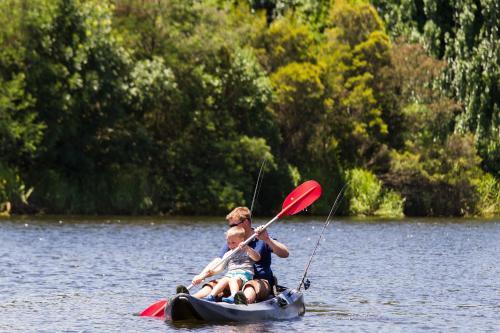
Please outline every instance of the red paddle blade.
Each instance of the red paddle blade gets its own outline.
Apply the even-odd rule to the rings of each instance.
[[[321,196],[322,192],[321,187],[319,183],[313,180],[310,180],[305,182],[299,186],[293,191],[288,195],[283,203],[282,210],[278,215],[280,217],[286,215],[293,215],[303,210],[309,206]]]
[[[139,315],[141,316],[154,317],[163,317],[164,315],[164,310],[168,302],[167,300],[161,300],[151,305],[140,313]]]

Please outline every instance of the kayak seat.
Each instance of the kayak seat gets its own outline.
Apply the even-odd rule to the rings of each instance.
[[[276,276],[274,275],[273,274],[274,282],[272,290],[275,297],[276,296],[278,295],[287,289],[287,288],[278,284],[278,280]]]
[[[278,285],[278,280],[276,276],[274,275],[273,274],[274,283],[270,294],[264,299],[259,300],[258,302],[261,302],[269,300],[274,298],[289,288],[282,286]]]
[[[276,295],[277,295],[281,293],[286,290],[287,290],[287,287],[282,286],[279,285],[275,286],[275,287],[277,291]]]

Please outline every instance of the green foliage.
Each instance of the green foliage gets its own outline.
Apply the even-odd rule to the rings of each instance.
[[[144,159],[146,152],[157,154],[163,149],[161,145],[174,139],[181,134],[182,128],[185,121],[181,111],[182,94],[178,87],[177,79],[171,69],[166,66],[163,58],[155,56],[151,59],[145,59],[136,62],[130,74],[130,79],[128,92],[129,104],[134,112],[129,116],[131,121],[142,125],[133,132],[129,130],[121,134],[126,137],[131,135],[130,132],[135,133],[135,141],[132,143],[138,148],[134,158],[140,161]],[[124,123],[123,128],[128,129],[128,124]]]
[[[394,152],[392,158],[390,175],[388,181],[393,186],[400,188],[403,195],[407,198],[405,208],[405,215],[435,215],[440,216],[453,215],[457,216],[478,214],[483,209],[479,203],[480,197],[485,194],[478,191],[478,186],[482,181],[484,175],[483,171],[479,168],[480,160],[474,147],[474,138],[470,135],[463,136],[456,134],[449,137],[443,145],[434,145],[415,154],[407,153],[402,154]]]
[[[299,18],[301,21],[306,22],[317,30],[322,31],[332,0],[248,0],[254,10],[265,10],[269,23],[290,13]]]
[[[291,63],[314,62],[315,58],[317,41],[313,31],[306,25],[299,22],[290,14],[274,21],[270,26],[255,38],[254,45],[259,55],[260,61],[269,72],[275,72],[280,66],[284,66]]]
[[[108,5],[93,1],[60,0],[52,16],[41,26],[31,21],[26,22],[29,33],[28,38],[32,48],[27,60],[36,69],[27,73],[27,89],[37,99],[34,106],[40,118],[50,129],[44,139],[44,149],[51,154],[45,154],[45,164],[57,166],[62,161],[77,169],[92,167],[89,157],[85,152],[91,150],[95,154],[99,149],[104,133],[109,131],[116,119],[122,115],[124,99],[126,95],[124,90],[127,66],[126,55],[116,42],[111,32],[110,10]],[[71,140],[71,146],[66,143]]]
[[[444,62],[433,58],[428,55],[420,44],[407,43],[399,39],[392,51],[392,62],[394,66],[394,79],[400,83],[401,92],[399,101],[403,109],[405,128],[404,138],[407,148],[414,150],[431,146],[436,144],[441,145],[453,131],[456,123],[455,118],[463,110],[458,102],[448,97],[440,90],[436,88],[439,80],[445,68]]]
[[[333,30],[332,33],[339,42],[348,45],[353,48],[357,45],[365,42],[370,39],[370,35],[375,32],[384,32],[384,24],[374,8],[370,5],[362,1],[354,1],[336,0],[332,5],[330,13],[330,20],[328,27]]]
[[[465,1],[459,5],[454,4],[454,14],[457,18],[456,26],[451,29],[456,36],[453,44],[446,44],[445,58],[450,61],[446,84],[449,84],[450,88],[463,103],[466,111],[459,118],[458,129],[463,132],[471,130],[477,135],[477,146],[480,154],[484,159],[486,166],[500,175],[500,105],[498,97],[500,90],[500,37],[498,29],[498,18],[500,14],[500,6],[494,1],[484,1],[479,5],[474,1]]]
[[[346,178],[349,183],[348,194],[350,205],[349,205],[351,213],[358,215],[370,215],[378,208],[378,202],[382,186],[381,182],[373,174],[366,170],[358,169],[354,169],[347,172]]]
[[[498,18],[500,14],[500,7],[497,1],[425,1],[421,2],[388,0],[390,1],[373,1],[386,19],[393,36],[403,36],[413,41],[420,41],[436,56],[445,60],[448,64],[441,89],[449,95],[458,99],[464,106],[464,110],[457,119],[456,130],[464,133],[471,131],[477,136],[476,145],[485,167],[498,176],[500,172],[500,147],[498,138],[500,134],[500,107],[498,102],[500,75],[500,41],[498,29]]]
[[[0,59],[0,204],[11,202],[16,206],[26,204],[31,190],[25,191],[24,177],[20,176],[20,169],[24,170],[29,166],[31,161],[36,155],[45,127],[37,118],[37,113],[31,109],[34,103],[33,97],[26,90],[26,66],[23,62],[26,50],[24,43],[23,35],[18,32],[22,31],[23,13],[19,4],[15,1],[8,0],[0,2],[0,12],[5,14],[0,16]]]
[[[112,31],[111,22],[111,5],[98,1],[59,0],[50,7],[45,7],[43,1],[35,2],[34,6],[27,7],[26,20],[24,21],[26,45],[30,47],[25,60],[33,69],[26,72],[26,89],[34,99],[30,111],[36,111],[38,119],[46,125],[47,129],[39,148],[40,153],[34,161],[36,167],[28,174],[28,178],[36,187],[33,198],[34,203],[51,202],[50,197],[64,195],[66,199],[61,206],[53,205],[54,211],[59,211],[60,207],[66,207],[68,211],[78,212],[74,207],[81,207],[80,202],[89,202],[87,212],[102,198],[90,196],[90,191],[82,194],[77,190],[82,188],[80,181],[94,182],[94,174],[101,172],[106,173],[110,170],[111,164],[127,160],[129,155],[124,147],[129,143],[123,139],[130,135],[122,120],[130,116],[128,106],[129,100],[127,91],[130,66],[127,53],[119,44]],[[62,189],[69,191],[68,196],[62,193],[50,194],[50,190],[58,191],[53,185],[41,180],[37,172],[32,172],[38,168],[56,174],[55,179],[66,185]]]
[[[479,199],[477,205],[479,214],[485,216],[498,216],[500,213],[500,183],[490,174],[484,174],[477,185],[477,190]]]
[[[249,193],[248,189],[252,189],[254,179],[247,170],[255,170],[253,174],[257,175],[262,158],[266,156],[271,160],[270,145],[277,145],[277,134],[270,114],[265,105],[270,98],[270,84],[252,54],[244,50],[237,50],[230,54],[227,49],[222,49],[200,78],[204,90],[199,92],[206,98],[200,100],[198,95],[195,101],[196,108],[190,121],[186,125],[181,136],[177,138],[171,147],[177,156],[183,156],[173,172],[193,180],[186,182],[185,193],[177,193],[181,198],[175,198],[177,202],[186,202],[184,206],[190,206],[193,197],[201,205],[192,212],[202,213],[207,210],[221,212],[235,201],[227,201],[227,193],[235,193],[240,199],[242,193]],[[206,179],[211,181],[211,192],[199,191]],[[187,156],[199,156],[195,161]],[[222,174],[219,170],[226,170]],[[247,202],[240,200],[240,204]]]
[[[17,170],[6,166],[0,163],[0,216],[4,211],[8,214],[10,210],[12,204],[16,206],[24,205],[28,205],[28,200],[34,188],[26,188],[26,186],[20,177]]]
[[[374,213],[375,216],[388,217],[393,217],[391,218],[400,217],[404,217],[404,205],[405,199],[403,199],[399,193],[394,191],[388,190],[382,198],[378,208]]]
[[[85,176],[78,180],[70,179],[62,175],[59,170],[43,170],[38,187],[46,190],[44,197],[39,195],[35,202],[42,208],[42,212],[48,213],[53,212],[63,212],[71,214],[105,214],[111,212],[118,214],[137,214],[150,212],[153,208],[147,170],[141,169],[137,166],[125,165],[115,165],[108,171]]]
[[[36,120],[37,114],[29,109],[33,103],[33,99],[25,92],[25,85],[24,74],[5,73],[5,76],[14,76],[10,81],[5,81],[0,76],[0,154],[4,163],[18,163],[33,156],[41,140],[43,131],[45,126]]]
[[[271,214],[294,186],[307,179],[317,179],[323,186],[325,199],[311,208],[314,214],[328,213],[332,201],[346,179],[350,182],[349,199],[341,209],[346,214],[401,216],[403,210],[410,215],[498,215],[498,103],[494,98],[498,91],[498,42],[495,18],[499,9],[489,2],[448,2],[374,1],[375,7],[365,0],[272,0],[268,1],[174,0],[150,1],[128,0],[3,0],[0,4],[0,209],[4,213],[13,207],[13,212],[155,214],[223,214],[236,205],[250,204],[261,162],[267,160],[265,176],[255,214]]]
[[[324,90],[320,77],[321,72],[319,67],[310,63],[291,63],[281,68],[270,77],[276,94],[275,100],[273,102],[273,109],[276,115],[277,121],[281,129],[283,142],[282,149],[284,155],[291,161],[299,161],[307,157],[305,150],[322,111],[322,101]]]
[[[315,146],[318,151],[322,150],[326,153],[338,152],[343,163],[351,167],[361,165],[371,169],[375,163],[382,167],[386,157],[387,145],[396,144],[401,134],[400,113],[397,104],[393,100],[396,89],[387,73],[391,67],[390,46],[388,38],[383,31],[383,24],[372,7],[364,3],[349,3],[338,0],[331,8],[329,28],[325,31],[326,41],[321,48],[320,63],[324,68],[324,79],[326,90],[324,104],[326,108],[321,125],[321,130],[316,132]],[[326,144],[328,149],[319,149]]]
[[[447,97],[439,90],[433,88],[445,67],[441,61],[432,58],[426,54],[419,44],[409,44],[399,41],[396,45],[392,55],[396,80],[402,82],[401,98],[406,126],[404,151],[392,152],[390,170],[383,177],[391,187],[398,188],[407,199],[405,203],[405,214],[410,215],[472,215],[481,211],[478,202],[480,196],[477,191],[477,185],[483,176],[483,171],[479,168],[481,161],[474,146],[474,137],[470,134],[453,134],[456,115],[462,111],[458,103]]]
[[[403,216],[403,200],[399,194],[393,191],[383,189],[382,183],[374,174],[367,170],[359,169],[353,169],[346,172],[346,177],[348,184],[348,189],[346,195],[349,200],[349,211],[351,214],[365,216],[374,215],[388,217],[398,217]]]

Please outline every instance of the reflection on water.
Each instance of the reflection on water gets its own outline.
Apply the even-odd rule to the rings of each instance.
[[[267,332],[273,332],[272,326],[273,322],[246,323],[203,323],[190,322],[186,323],[166,323],[168,327],[175,329],[200,330],[206,330],[211,332],[222,333],[231,332],[244,333]],[[289,322],[293,322],[293,320]]]
[[[310,269],[311,288],[305,292],[306,316],[290,321],[254,323],[223,323],[213,324],[187,323],[173,324],[134,315],[156,301],[171,295],[178,283],[185,284],[218,253],[224,238],[225,224],[222,218],[184,218],[47,217],[0,220],[0,332],[64,332],[68,331],[111,332],[149,332],[186,331],[211,332],[348,331],[387,332],[500,331],[500,269],[497,263],[500,250],[500,221],[428,220],[424,219],[397,221],[335,221],[329,228]],[[273,224],[270,233],[289,246],[292,256],[288,259],[273,258],[273,266],[281,285],[297,286],[323,224],[323,218],[304,217]]]

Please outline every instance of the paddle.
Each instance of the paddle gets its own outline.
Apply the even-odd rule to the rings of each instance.
[[[141,316],[154,317],[163,317],[164,315],[164,310],[168,302],[168,300],[161,300],[151,305],[140,313],[139,315]]]
[[[264,230],[268,228],[271,224],[281,217],[293,215],[304,210],[320,197],[322,192],[320,184],[313,180],[309,180],[300,185],[289,194],[283,202],[282,209],[275,217],[263,226]],[[152,305],[142,312],[141,311],[140,316],[154,316],[159,317],[163,316],[162,311],[166,305],[166,300],[163,305],[160,301]],[[214,268],[215,271],[217,267],[225,264],[237,251],[233,251],[229,256],[219,262]],[[254,234],[242,243],[246,245],[252,241],[257,236]],[[188,288],[188,290],[194,286],[191,284]],[[152,310],[148,310],[151,308],[155,308]],[[156,307],[157,304],[161,304]],[[163,308],[160,308],[162,304]]]

